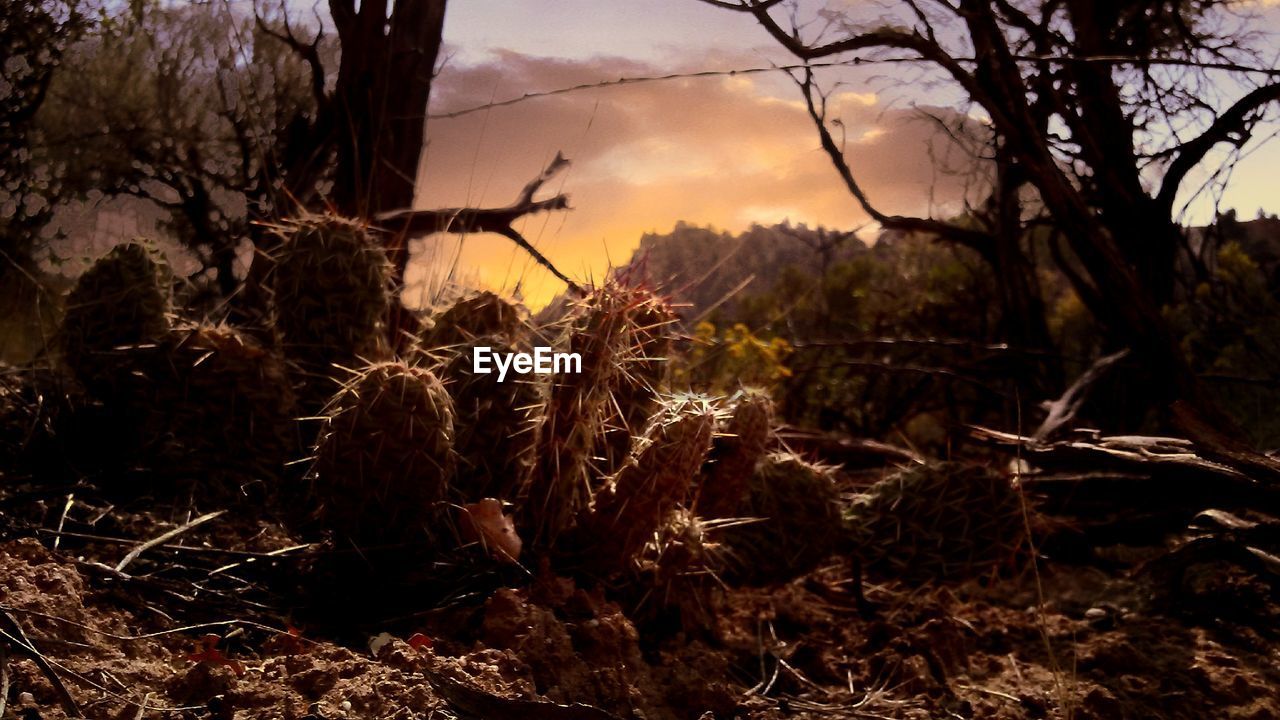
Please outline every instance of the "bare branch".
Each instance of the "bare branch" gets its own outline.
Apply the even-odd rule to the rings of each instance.
[[[319,112],[323,109],[328,99],[325,89],[325,72],[318,48],[323,36],[323,29],[318,29],[313,40],[309,42],[302,41],[294,33],[286,17],[284,32],[273,30],[259,14],[255,13],[255,23],[261,32],[284,43],[309,66],[311,77],[311,90]]]
[[[930,233],[981,251],[991,244],[991,236],[987,233],[931,219],[886,214],[874,206],[854,176],[841,148],[827,127],[825,110],[816,98],[818,94],[810,71],[806,71],[804,78],[797,81],[805,98],[807,110],[819,133],[821,144],[850,193],[869,216],[885,228],[910,232]]]
[[[780,4],[783,0],[762,0],[758,2],[751,0],[743,0],[740,2],[730,2],[727,0],[701,0],[703,3],[724,9],[746,12],[751,12],[762,9],[767,9],[772,6]]]
[[[539,264],[567,285],[572,292],[581,293],[579,286],[558,269],[539,251],[512,227],[515,221],[530,214],[569,209],[568,196],[562,193],[542,200],[535,200],[534,196],[543,185],[571,163],[560,152],[542,172],[526,185],[512,204],[498,208],[452,208],[421,210],[403,209],[379,214],[375,219],[385,231],[393,233],[398,240],[388,247],[398,271],[402,273],[407,260],[407,239],[438,233],[462,234],[487,232],[505,236],[528,253]]]
[[[1187,174],[1200,163],[1212,148],[1223,142],[1230,142],[1240,147],[1250,138],[1250,116],[1267,104],[1280,100],[1280,82],[1259,87],[1245,95],[1225,111],[1200,135],[1182,145],[1164,177],[1156,200],[1167,210],[1171,210],[1177,193]]]

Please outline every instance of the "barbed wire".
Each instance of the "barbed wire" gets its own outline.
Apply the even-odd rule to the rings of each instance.
[[[918,57],[868,58],[857,57],[844,60],[763,66],[722,70],[707,70],[624,77],[577,84],[545,91],[530,92],[505,100],[489,102],[453,111],[426,114],[426,119],[452,119],[487,110],[511,106],[531,100],[592,90],[631,85],[690,79],[742,76],[806,70],[890,64],[930,64],[932,60]],[[1205,62],[1187,59],[1169,58],[1148,58],[1120,55],[1071,56],[1019,55],[1014,58],[1020,62],[1039,63],[1106,63],[1118,65],[1182,67],[1280,77],[1280,68],[1265,68],[1225,62]],[[974,57],[955,58],[957,62],[975,63]]]

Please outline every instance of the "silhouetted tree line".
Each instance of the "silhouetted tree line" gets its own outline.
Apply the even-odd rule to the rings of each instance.
[[[737,235],[679,223],[671,233],[646,235],[631,269],[650,283],[670,290],[685,307],[686,350],[676,364],[677,375],[695,385],[711,384],[728,391],[742,382],[770,385],[784,417],[793,424],[910,443],[936,451],[955,450],[967,438],[966,424],[1029,429],[1039,422],[1039,403],[1063,389],[1027,386],[1025,368],[1050,365],[1075,378],[1106,353],[1105,336],[1066,278],[1043,251],[1036,266],[1048,343],[1036,349],[1009,343],[998,277],[977,253],[924,234],[887,231],[870,243],[851,236],[825,257],[817,251],[834,232],[799,225],[755,226]],[[1231,210],[1209,226],[1188,231],[1196,264],[1180,263],[1174,298],[1164,313],[1197,375],[1252,440],[1267,448],[1280,446],[1280,424],[1270,410],[1280,398],[1280,220],[1265,216],[1242,223]],[[1147,369],[1130,358],[1110,370],[1113,383],[1086,403],[1080,421],[1105,431],[1159,431],[1158,413],[1136,422],[1114,408],[1144,400],[1123,394],[1125,386],[1139,382]]]

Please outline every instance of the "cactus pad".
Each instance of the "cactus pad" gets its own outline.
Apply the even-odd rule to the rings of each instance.
[[[585,519],[581,529],[589,540],[584,544],[595,568],[619,568],[635,557],[677,506],[686,500],[694,478],[710,450],[712,436],[718,417],[718,411],[711,399],[696,395],[681,395],[669,399],[653,419],[622,468],[595,497],[593,511]]]
[[[524,376],[508,375],[503,382],[498,382],[496,373],[478,374],[473,373],[471,352],[456,352],[444,369],[444,380],[452,398],[455,412],[455,447],[458,457],[457,489],[467,502],[476,502],[484,498],[513,500],[532,470],[536,435],[536,413],[543,408],[543,400],[540,385]],[[474,345],[492,347],[496,353],[516,352],[518,348],[501,335],[477,338]]]
[[[422,343],[427,350],[456,347],[468,344],[483,336],[499,336],[516,343],[525,339],[530,330],[526,319],[527,311],[519,305],[488,291],[482,291],[459,300],[435,318],[433,326],[423,334]]]
[[[312,411],[338,386],[331,379],[343,368],[354,368],[381,357],[385,353],[384,322],[392,301],[390,287],[391,267],[383,250],[361,223],[330,215],[309,215],[291,220],[276,229],[283,239],[268,280],[274,299],[277,326],[286,356],[301,370],[303,402]]]
[[[619,365],[631,343],[630,300],[626,292],[614,285],[604,285],[582,300],[568,317],[563,344],[581,357],[581,373],[556,375],[540,418],[536,446],[537,461],[524,494],[519,521],[525,535],[536,548],[549,548],[587,506],[598,478],[591,462],[594,450],[601,444],[601,429],[610,409],[612,394],[619,380]]]
[[[150,403],[158,425],[165,426],[172,441],[166,452],[173,464],[181,467],[200,486],[216,494],[241,490],[247,483],[279,481],[285,465],[297,451],[293,430],[293,399],[283,359],[251,337],[226,326],[197,325],[173,330],[163,344],[164,353],[156,357],[160,365],[153,374],[155,399]]]

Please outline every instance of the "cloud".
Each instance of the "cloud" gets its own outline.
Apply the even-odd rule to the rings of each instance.
[[[600,278],[611,264],[625,263],[644,231],[667,231],[679,220],[737,231],[754,222],[792,221],[847,227],[866,221],[823,152],[798,92],[775,77],[738,75],[627,85],[546,97],[451,119],[431,119],[418,201],[419,206],[494,205],[507,203],[560,150],[575,162],[568,173],[547,189],[570,192],[574,211],[550,217],[531,217],[519,228],[564,272],[583,279]],[[957,167],[971,162],[946,142],[937,122],[976,126],[953,111],[932,109],[933,120],[912,108],[889,108],[868,88],[844,87],[828,103],[847,142],[847,158],[873,201],[888,213],[921,213],[940,206],[958,207],[965,178],[937,173],[934,159],[948,154]],[[445,67],[433,91],[432,112],[442,113],[521,95],[607,79],[658,74],[672,71],[627,58],[565,60],[501,51],[479,64]],[[425,257],[496,287],[510,289],[517,283],[535,305],[561,289],[502,238],[466,238],[458,254],[456,237],[432,240]],[[671,64],[680,68],[739,67],[760,64],[719,54],[715,58],[684,56]]]

